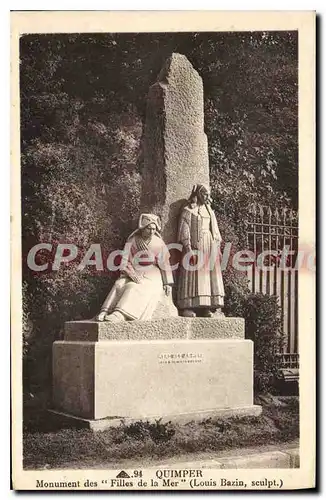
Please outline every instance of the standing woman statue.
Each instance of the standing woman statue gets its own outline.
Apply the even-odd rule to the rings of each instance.
[[[169,261],[169,252],[160,235],[160,218],[153,214],[141,214],[137,229],[128,238],[124,249],[120,275],[104,302],[100,312],[96,317],[96,321],[104,321],[117,322],[129,320],[150,320],[158,303],[164,295],[170,295],[173,277]]]
[[[215,215],[210,206],[210,191],[203,185],[195,185],[193,189],[187,205],[182,211],[179,223],[178,240],[183,246],[183,256],[179,273],[177,295],[177,306],[181,315],[187,317],[193,317],[197,316],[210,317],[216,310],[220,313],[224,303],[224,289],[220,264],[220,258],[219,245],[222,240]]]

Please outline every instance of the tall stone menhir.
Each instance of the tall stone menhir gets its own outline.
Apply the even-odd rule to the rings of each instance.
[[[163,238],[166,243],[175,242],[176,238],[177,220],[183,200],[188,198],[194,184],[202,184],[209,185],[209,169],[207,139],[204,129],[204,107],[202,79],[184,55],[173,53],[166,61],[157,79],[156,83],[151,86],[148,94],[144,140],[144,162],[142,196],[142,210],[152,212],[162,216]]]

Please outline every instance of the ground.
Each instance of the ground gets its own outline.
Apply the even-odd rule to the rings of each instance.
[[[206,459],[216,453],[227,454],[230,450],[263,447],[269,448],[275,445],[283,446],[297,442],[299,435],[299,404],[298,397],[282,397],[262,396],[254,402],[263,406],[262,416],[254,417],[239,417],[212,419],[207,419],[201,422],[190,422],[186,424],[162,424],[158,421],[154,424],[147,422],[137,422],[127,426],[123,425],[119,427],[100,432],[83,429],[61,428],[51,420],[47,412],[39,412],[27,415],[24,422],[23,452],[25,469],[100,468],[112,468],[119,463],[141,464],[149,466],[151,462],[175,460],[189,461]]]

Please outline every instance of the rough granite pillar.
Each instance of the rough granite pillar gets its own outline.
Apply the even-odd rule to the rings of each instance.
[[[209,169],[207,139],[204,129],[204,119],[203,86],[202,79],[185,56],[174,52],[166,61],[155,83],[150,88],[147,100],[146,118],[144,140],[144,162],[142,196],[142,211],[149,211],[161,216],[163,228],[163,238],[167,244],[176,241],[177,220],[182,204],[190,195],[193,185],[197,183],[209,185]]]

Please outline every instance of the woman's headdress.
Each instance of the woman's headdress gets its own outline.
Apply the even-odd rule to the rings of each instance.
[[[139,218],[138,225],[138,229],[143,229],[149,225],[154,223],[156,226],[157,231],[161,231],[161,223],[160,219],[157,215],[153,214],[146,213],[142,213]]]
[[[138,226],[136,230],[131,233],[128,238],[129,239],[141,230],[145,228],[149,225],[151,224],[155,224],[156,228],[155,234],[161,238],[160,232],[161,230],[161,221],[158,215],[147,213],[142,213],[139,218],[138,222]]]
[[[210,193],[210,189],[206,186],[202,184],[195,184],[193,187],[189,200],[193,199],[196,196],[201,195],[199,194],[203,191],[207,191],[205,192]],[[211,198],[209,195],[209,200],[211,203]]]

